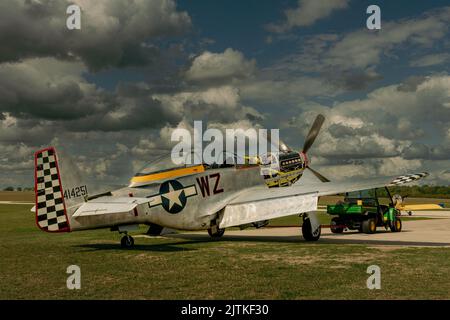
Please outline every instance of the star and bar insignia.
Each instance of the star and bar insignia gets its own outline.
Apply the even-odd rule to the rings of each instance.
[[[197,195],[197,190],[195,185],[192,185],[184,187],[179,181],[175,180],[168,180],[170,181],[163,182],[160,187],[159,194],[155,195],[149,196],[149,208],[154,207],[162,205],[164,209],[168,212],[172,214],[177,214],[183,210],[187,202],[187,198]]]

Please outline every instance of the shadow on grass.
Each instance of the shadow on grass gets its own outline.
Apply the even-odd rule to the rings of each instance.
[[[193,241],[187,241],[172,243],[144,244],[136,244],[131,248],[122,248],[120,244],[110,243],[106,243],[86,244],[74,246],[76,247],[86,249],[85,251],[100,251],[111,250],[118,251],[116,250],[129,251],[143,251],[166,252],[170,252],[189,251],[198,250],[194,248],[179,247],[185,245],[191,245],[199,243],[204,243],[209,241],[205,240],[199,241],[195,240]]]
[[[182,234],[170,235],[170,238],[198,241],[201,242],[208,241],[221,243],[222,242],[266,242],[289,243],[296,243],[304,245],[337,244],[367,245],[398,246],[403,246],[405,247],[412,246],[435,247],[450,246],[450,242],[432,242],[410,241],[389,240],[371,239],[370,238],[364,239],[352,239],[345,236],[353,234],[351,233],[343,234],[327,234],[316,242],[306,242],[301,235],[296,236],[286,235],[224,235],[221,239],[215,240],[209,240],[209,235],[197,234]],[[380,231],[379,233],[388,233],[391,231]]]

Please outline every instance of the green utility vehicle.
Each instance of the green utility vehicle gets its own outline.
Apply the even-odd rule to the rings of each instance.
[[[368,234],[375,233],[377,227],[384,227],[387,231],[388,227],[392,232],[400,232],[402,228],[402,223],[399,216],[400,212],[396,209],[388,188],[385,188],[390,203],[387,205],[380,204],[377,193],[380,194],[382,189],[372,189],[347,193],[345,195],[344,201],[339,201],[336,205],[327,205],[327,213],[331,215],[337,215],[331,219],[330,229],[334,233],[342,233],[345,229],[352,230],[357,230]]]

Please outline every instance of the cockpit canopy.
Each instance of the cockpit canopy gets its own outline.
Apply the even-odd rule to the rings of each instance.
[[[240,163],[246,163],[243,160],[239,161],[240,157],[234,153],[224,152],[216,157],[216,160],[211,163],[202,162],[200,156],[193,151],[184,157],[184,159],[176,157],[177,156],[172,157],[172,154],[167,154],[159,157],[143,166],[135,175],[135,177],[144,176],[168,171],[199,166],[203,166],[204,169],[213,168],[218,168],[233,167]]]

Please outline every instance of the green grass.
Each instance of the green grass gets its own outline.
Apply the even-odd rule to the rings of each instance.
[[[299,235],[298,240],[281,240],[274,242],[259,240],[234,240],[210,241],[192,238],[188,239],[162,238],[149,239],[136,237],[136,248],[132,250],[122,250],[119,245],[119,235],[106,229],[66,234],[48,234],[38,230],[28,205],[0,205],[0,299],[214,299],[413,299],[450,299],[450,248],[403,248],[369,247],[362,245],[344,245],[304,242]],[[382,290],[368,290],[366,286],[366,268],[372,264],[380,265],[382,273]],[[71,264],[81,266],[82,290],[67,290],[66,285],[66,269]]]

